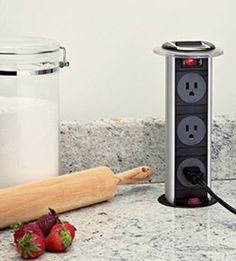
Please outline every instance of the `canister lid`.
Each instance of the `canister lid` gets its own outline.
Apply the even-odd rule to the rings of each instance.
[[[217,47],[212,43],[211,42],[196,40],[198,41],[172,41],[166,42],[160,47],[154,49],[154,52],[161,55],[175,57],[202,57],[200,58],[209,57],[215,57],[220,55],[224,53],[222,49]]]
[[[4,38],[0,38],[0,55],[31,55],[45,53],[55,52],[59,50],[60,46],[60,45],[57,41],[45,38],[33,37],[8,37]]]

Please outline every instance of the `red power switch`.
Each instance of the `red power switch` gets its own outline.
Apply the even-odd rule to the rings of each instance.
[[[184,59],[184,65],[187,66],[192,67],[190,66],[195,66],[199,65],[199,63],[198,59],[188,58],[186,59]]]

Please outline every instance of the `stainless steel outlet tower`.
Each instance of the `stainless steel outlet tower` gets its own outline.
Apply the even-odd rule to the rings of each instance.
[[[166,165],[165,188],[165,195],[162,196],[159,201],[168,205],[192,207],[208,205],[212,203],[210,196],[198,185],[193,185],[188,182],[183,173],[184,167],[199,167],[204,174],[204,178],[206,183],[211,187],[211,154],[212,110],[212,58],[223,54],[223,50],[216,47],[212,43],[204,41],[171,41],[163,44],[161,47],[154,49],[154,53],[166,56]]]

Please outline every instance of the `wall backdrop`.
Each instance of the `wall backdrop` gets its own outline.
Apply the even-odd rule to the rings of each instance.
[[[100,118],[134,117],[138,118],[147,117],[164,117],[165,87],[165,79],[164,75],[165,63],[165,58],[153,54],[152,49],[166,40],[199,39],[211,41],[225,49],[225,55],[214,59],[214,114],[236,114],[236,18],[235,14],[236,6],[236,1],[232,0],[219,1],[209,0],[200,0],[196,1],[188,0],[171,1],[155,0],[44,0],[37,1],[27,0],[0,0],[0,36],[11,35],[42,36],[56,39],[67,48],[68,56],[71,66],[61,72],[61,117],[63,121],[76,120],[88,120]]]

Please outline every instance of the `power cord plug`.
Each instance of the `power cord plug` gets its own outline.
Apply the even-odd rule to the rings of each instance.
[[[204,174],[202,172],[199,167],[191,166],[193,167],[185,167],[183,170],[183,172],[186,178],[191,184],[196,185],[198,184],[208,193],[219,203],[224,207],[234,214],[236,215],[236,209],[231,206],[214,193],[207,185],[203,179],[204,178]]]
[[[204,176],[204,175],[201,171],[199,167],[191,166],[193,167],[185,167],[183,170],[183,172],[185,176],[190,183],[194,185],[196,185],[200,182],[198,181],[201,180]]]

